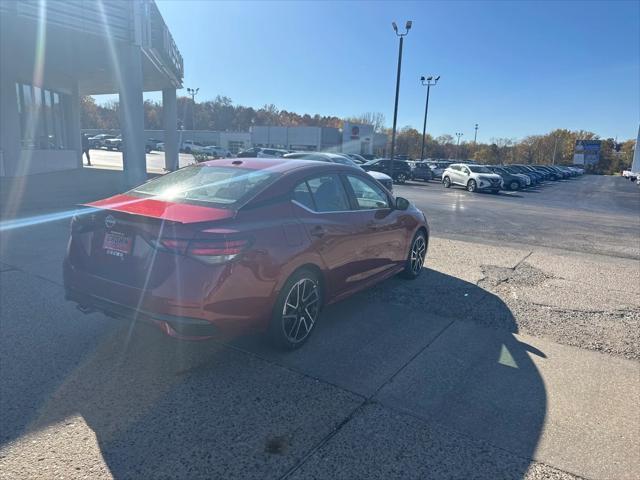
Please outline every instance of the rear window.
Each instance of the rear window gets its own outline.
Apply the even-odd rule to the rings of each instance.
[[[254,170],[238,168],[200,165],[184,168],[172,173],[167,174],[133,189],[129,193],[136,195],[148,195],[156,197],[161,200],[166,200],[184,203],[203,204],[210,204],[223,207],[230,206],[247,200],[261,188],[275,179],[280,174],[265,170]]]

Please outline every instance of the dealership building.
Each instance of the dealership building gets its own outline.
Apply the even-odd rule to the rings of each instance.
[[[387,135],[375,133],[373,125],[356,124],[345,122],[342,129],[327,127],[311,127],[253,126],[250,130],[252,147],[266,147],[302,151],[328,151],[363,154],[383,154],[386,147]]]
[[[157,7],[153,0],[70,1],[1,0],[0,8],[0,176],[12,177],[52,171],[78,168],[82,167],[80,101],[82,95],[118,94],[120,122],[123,139],[123,162],[126,179],[131,185],[146,180],[143,92],[162,91],[165,148],[167,168],[174,169],[178,164],[178,144],[176,90],[182,86],[183,60]]]

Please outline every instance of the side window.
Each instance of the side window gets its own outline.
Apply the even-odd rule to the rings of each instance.
[[[303,205],[311,210],[316,210],[307,181],[301,183],[294,188],[293,195],[293,200]]]
[[[389,200],[387,195],[376,185],[362,178],[348,175],[347,178],[350,185],[354,193],[359,209],[363,210],[368,209],[378,209],[389,208]]]
[[[469,175],[470,175],[470,172],[468,168],[466,167],[462,167],[462,169],[461,169],[464,174]]]
[[[342,184],[338,176],[334,175],[326,175],[310,179],[306,182],[311,193],[315,206],[315,210],[319,212],[325,212],[346,211],[350,209],[346,193]]]

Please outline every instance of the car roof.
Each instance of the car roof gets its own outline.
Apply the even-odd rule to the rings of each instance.
[[[302,159],[280,158],[248,158],[233,158],[212,160],[201,163],[207,166],[241,167],[241,168],[257,170],[269,168],[273,172],[286,173],[294,170],[309,169],[309,170],[324,166],[328,168],[338,168],[342,167],[352,172],[355,167],[351,166],[327,162]]]

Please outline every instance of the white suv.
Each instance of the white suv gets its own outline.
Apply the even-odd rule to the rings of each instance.
[[[470,192],[481,190],[487,190],[497,194],[503,187],[503,182],[502,177],[492,172],[486,167],[481,165],[459,164],[451,164],[442,174],[442,179],[443,185],[447,188],[453,185],[463,186]]]

